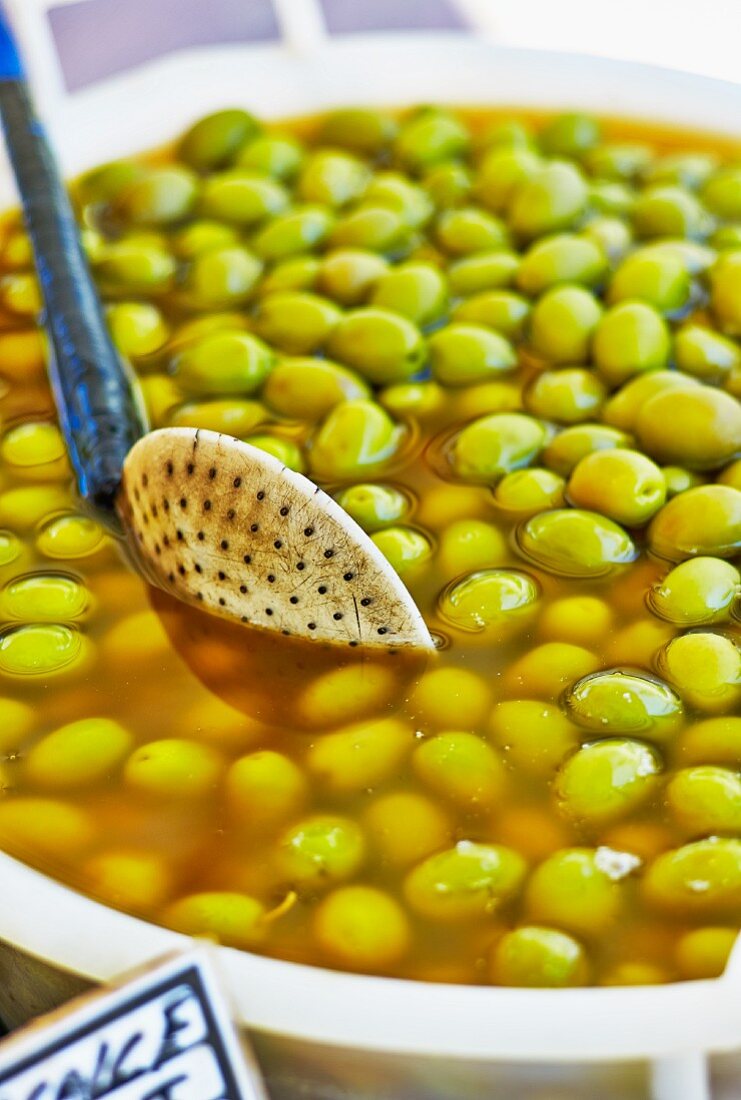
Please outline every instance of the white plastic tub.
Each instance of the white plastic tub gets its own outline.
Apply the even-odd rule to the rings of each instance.
[[[534,991],[424,984],[338,974],[221,949],[219,955],[241,1024],[251,1030],[277,1099],[470,1100],[485,1096],[537,1100],[586,1097],[604,1100],[704,1100],[708,1095],[706,1056],[719,1054],[716,1097],[737,1100],[741,1093],[741,1048],[741,941],[722,979],[658,987]],[[308,113],[336,104],[432,102],[580,107],[613,115],[661,120],[741,136],[741,86],[649,67],[560,54],[505,50],[458,35],[406,35],[324,40],[311,2],[282,0],[288,42],[286,46],[229,47],[184,53],[67,98],[62,90],[54,50],[36,0],[16,0],[15,11],[39,100],[66,170],[72,173],[116,155],[151,146],[171,136],[199,114],[221,106],[243,104],[266,118]],[[180,937],[88,900],[6,856],[0,856],[0,1015],[15,1023],[63,999],[83,984],[107,979],[169,950]],[[6,167],[0,163],[0,199],[13,195]]]

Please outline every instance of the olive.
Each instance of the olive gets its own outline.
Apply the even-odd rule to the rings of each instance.
[[[521,555],[547,571],[559,575],[577,577],[602,576],[610,572],[614,566],[633,561],[637,555],[637,550],[628,534],[616,522],[590,511],[575,509],[556,509],[535,515],[521,523],[516,531],[516,546]]]
[[[666,501],[666,483],[661,470],[642,453],[628,449],[613,449],[593,452],[581,459],[572,472],[567,487],[567,493],[571,502],[580,508],[590,509],[629,527],[638,527],[646,524]]]
[[[697,556],[735,557],[741,544],[741,491],[725,485],[708,485],[692,488],[671,499],[654,517],[648,531],[649,547],[658,556],[674,562]]]
[[[451,459],[454,470],[459,476],[473,480],[496,480],[504,474],[529,464],[536,458],[546,441],[547,436],[545,427],[537,419],[516,413],[496,413],[474,421],[462,430],[454,440],[451,451]]]
[[[554,792],[560,812],[577,823],[593,826],[620,819],[644,804],[656,791],[661,764],[655,751],[640,742],[622,738],[613,738],[586,745],[566,760],[559,770],[554,783]]]
[[[696,626],[727,621],[734,603],[741,593],[741,574],[732,564],[717,558],[699,556],[676,565],[661,581],[654,583],[646,598],[650,609],[661,618],[682,626]]]
[[[507,847],[461,840],[454,847],[431,856],[412,870],[404,881],[404,891],[408,904],[418,914],[431,920],[456,922],[479,918],[491,913],[518,891],[526,872],[526,864],[520,855]]]
[[[497,943],[492,953],[491,974],[494,983],[504,986],[525,987],[551,987],[556,988],[585,985],[588,981],[589,971],[588,962],[583,948],[578,941],[564,932],[534,925],[520,927],[505,934]]]
[[[618,668],[593,673],[575,682],[564,697],[564,704],[571,719],[580,726],[596,734],[611,736],[618,734],[630,734],[661,743],[672,737],[683,721],[683,710],[680,698],[670,686],[657,678],[635,670]]]

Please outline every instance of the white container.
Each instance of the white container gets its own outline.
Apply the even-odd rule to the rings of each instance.
[[[430,984],[340,974],[221,949],[219,956],[241,1025],[250,1029],[276,1100],[472,1100],[487,1096],[518,1100],[633,1100],[705,1100],[709,1095],[707,1057],[714,1054],[714,1098],[741,1099],[741,1020],[741,941],[722,979],[653,987],[537,991]],[[466,36],[436,34],[374,35],[325,41],[313,4],[299,0],[280,2],[288,41],[285,46],[234,46],[181,53],[68,97],[63,91],[53,46],[37,0],[16,0],[14,7],[37,97],[66,171],[73,173],[98,162],[165,141],[200,114],[225,105],[244,105],[265,118],[305,114],[339,104],[432,102],[583,108],[612,115],[668,122],[741,137],[741,86],[640,65],[543,52],[505,50]],[[177,935],[101,906],[0,853],[0,1015],[14,1023],[59,1002],[86,983],[108,979],[161,954],[181,941]],[[13,195],[7,167],[0,163],[0,199]]]

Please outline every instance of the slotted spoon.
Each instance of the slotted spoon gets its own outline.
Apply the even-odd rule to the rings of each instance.
[[[188,603],[237,622],[326,642],[368,646],[433,648],[433,642],[419,610],[394,570],[359,526],[324,492],[262,451],[230,437],[188,429],[164,429],[149,433],[131,374],[113,346],[79,236],[75,215],[33,106],[14,41],[5,20],[0,17],[0,117],[34,252],[50,344],[49,375],[79,492],[89,509],[111,530],[126,539],[134,565],[150,581]]]

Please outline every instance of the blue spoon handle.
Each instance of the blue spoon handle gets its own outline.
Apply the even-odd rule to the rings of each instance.
[[[119,528],[114,502],[121,482],[123,463],[130,448],[146,430],[140,407],[134,397],[131,378],[109,336],[104,313],[81,243],[76,218],[50,148],[34,110],[17,49],[6,17],[0,6],[0,116],[8,152],[21,197],[26,226],[31,239],[45,308],[45,325],[50,341],[49,371],[60,420],[80,493],[109,527]]]

